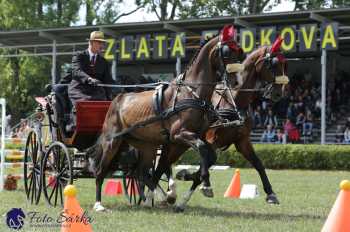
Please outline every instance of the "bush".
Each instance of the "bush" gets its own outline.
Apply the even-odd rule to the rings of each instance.
[[[255,144],[254,147],[256,153],[266,168],[275,169],[302,169],[325,170],[350,170],[350,146],[346,145],[303,145],[289,144],[285,145],[275,144]],[[228,150],[221,152],[217,151],[218,158],[216,164],[219,165],[229,165],[235,167],[251,167],[250,163],[239,153],[238,153],[233,145]],[[192,150],[188,150],[181,158],[178,162],[180,164],[199,164],[199,155]]]

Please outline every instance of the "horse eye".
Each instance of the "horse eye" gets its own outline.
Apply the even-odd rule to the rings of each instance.
[[[222,48],[222,52],[223,58],[228,58],[229,57],[231,53],[230,49],[228,45],[224,45]]]

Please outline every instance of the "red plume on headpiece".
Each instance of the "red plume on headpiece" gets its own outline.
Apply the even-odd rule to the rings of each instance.
[[[233,25],[225,25],[220,34],[220,40],[222,44],[227,44],[232,50],[239,51],[239,48],[234,40],[236,35],[236,31]]]
[[[282,43],[283,42],[283,38],[279,35],[274,42],[272,46],[270,52],[271,50],[271,54],[275,53],[279,51]]]
[[[221,32],[220,37],[220,41],[224,44],[234,39],[235,37],[235,31],[236,33],[234,26],[232,25],[225,25]]]

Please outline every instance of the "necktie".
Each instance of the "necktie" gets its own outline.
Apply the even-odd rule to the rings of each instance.
[[[96,61],[96,55],[93,55],[91,59],[91,63],[94,65]]]

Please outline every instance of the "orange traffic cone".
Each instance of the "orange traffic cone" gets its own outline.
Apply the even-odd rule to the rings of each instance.
[[[233,198],[239,198],[241,190],[240,181],[240,170],[238,169],[236,169],[235,173],[232,179],[230,184],[227,189],[224,195],[224,197]]]
[[[341,190],[333,206],[323,227],[321,232],[349,232],[350,230],[350,181],[348,180],[343,180],[340,184],[340,185]]]
[[[79,204],[76,198],[76,195],[77,191],[74,185],[67,185],[64,190],[65,199],[64,206],[64,217],[62,217],[62,219],[61,232],[92,232],[92,228],[90,224],[91,218],[85,214]]]
[[[108,180],[104,189],[104,195],[113,196],[115,196],[123,194],[122,185],[120,181],[121,180],[110,180],[112,179]]]

